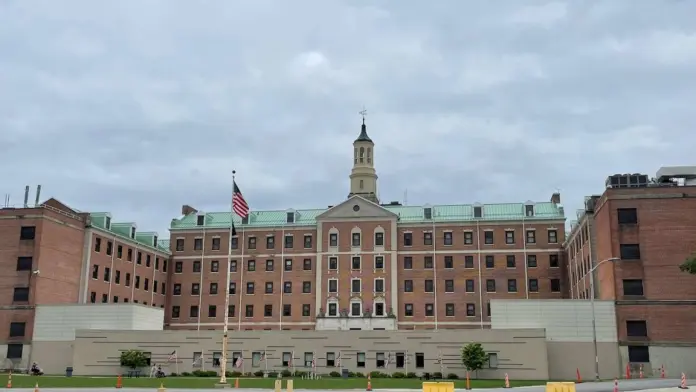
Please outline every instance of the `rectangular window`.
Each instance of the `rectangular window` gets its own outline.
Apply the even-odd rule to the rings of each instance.
[[[449,293],[453,293],[455,291],[454,288],[454,280],[448,280],[450,279],[446,280],[445,281],[445,292]]]
[[[537,259],[536,255],[527,255],[527,264],[528,268],[535,268],[539,265],[537,263]]]
[[[111,241],[107,241],[106,255],[111,256],[113,252],[113,243]]]
[[[512,255],[507,255],[506,258],[506,264],[507,268],[516,268],[516,259],[514,254]]]
[[[214,250],[220,250],[221,243],[221,239],[218,237],[213,237],[212,240],[211,249]]]
[[[208,308],[208,317],[212,318],[216,317],[216,305],[209,305]]]
[[[231,262],[230,260],[230,272],[237,272],[237,262],[236,260],[232,260]]]
[[[623,296],[643,296],[644,294],[643,281],[640,279],[625,279],[622,281],[623,285]]]
[[[466,306],[466,312],[468,317],[471,317],[476,316],[475,305],[476,304],[471,303],[467,303]]]
[[[627,337],[647,337],[648,335],[647,326],[647,322],[644,320],[627,320],[626,325]]]
[[[183,273],[183,262],[180,261],[176,261],[175,264],[175,273]]]
[[[558,243],[558,234],[557,230],[548,230],[548,243],[553,244]]]
[[[176,240],[176,245],[175,250],[180,252],[183,251],[184,251],[185,240],[183,238],[179,238],[177,239]],[[129,257],[129,261],[131,260]]]
[[[355,256],[350,260],[352,260],[351,265],[352,270],[360,270],[361,268],[361,260],[359,256]]]
[[[95,242],[94,251],[98,253],[101,249],[101,238],[97,238],[99,237],[95,238]]]
[[[628,358],[629,362],[634,363],[649,363],[650,359],[649,346],[628,346]]]
[[[414,316],[413,315],[413,304],[408,303],[404,305],[404,310],[405,316],[410,317]]]
[[[453,233],[451,232],[444,232],[443,243],[445,246],[449,246],[453,245]]]
[[[292,304],[283,304],[283,309],[282,311],[283,317],[291,317],[292,312],[291,305]]]
[[[425,306],[425,316],[428,317],[433,317],[434,315],[434,305],[431,303],[426,303]]]
[[[338,268],[338,258],[336,257],[329,257],[329,265],[328,269],[331,270],[337,270]]]
[[[526,233],[526,243],[529,244],[535,244],[536,242],[536,231],[532,230],[527,230]]]
[[[385,289],[384,284],[385,283],[384,279],[375,279],[374,285],[375,284],[374,288],[376,293],[384,293]]]
[[[352,241],[351,243],[352,247],[360,247],[361,245],[361,234],[359,233],[352,233]]]
[[[404,280],[404,292],[413,292],[413,281],[411,280]]]
[[[284,271],[292,271],[293,267],[293,260],[291,259],[285,259],[283,269],[284,267]]]
[[[195,238],[194,241],[194,250],[202,250],[203,248],[203,242],[202,238]]]
[[[618,222],[620,225],[627,224],[638,224],[637,212],[637,208],[618,208],[617,213]]]
[[[473,243],[473,233],[471,232],[464,232],[464,244],[467,245],[472,245]]]
[[[230,244],[231,249],[235,250],[239,248],[239,238],[236,236],[232,237]]]
[[[312,288],[311,281],[304,281],[302,284],[302,293],[310,293],[312,292]]]
[[[560,292],[561,290],[561,286],[560,279],[555,278],[551,278],[553,279],[550,279],[550,283],[551,291],[554,292]]]
[[[198,306],[195,305],[191,305],[193,306],[190,306],[190,313],[189,317],[193,318],[197,318],[199,314],[199,310]]]
[[[215,260],[214,259],[211,263],[210,271],[214,273],[219,272],[219,261]]]
[[[496,288],[495,279],[487,279],[486,282],[486,291],[489,292],[496,292]]]
[[[358,352],[356,356],[356,367],[361,368],[365,368],[366,360],[366,354],[363,352]]]
[[[253,305],[246,305],[245,310],[245,317],[250,318],[252,318],[254,314],[254,309]]]
[[[465,256],[465,263],[464,267],[467,269],[473,269],[474,267],[474,260],[473,256]]]
[[[382,232],[376,232],[375,235],[375,246],[379,247],[383,247],[384,245],[384,233]]]
[[[236,283],[234,282],[230,282],[229,285],[228,290],[228,294],[231,295],[235,295],[236,293]]]
[[[25,302],[29,301],[29,287],[16,287],[14,288],[13,297],[13,302]]]
[[[404,232],[406,233],[403,233],[403,238],[404,246],[405,246],[409,247],[413,245],[413,237],[412,233],[408,232]]]
[[[192,271],[195,273],[200,273],[201,271],[201,261],[194,261],[192,265]]]
[[[434,281],[429,279],[428,279],[424,281],[424,290],[426,293],[430,293],[434,292]]]
[[[35,226],[22,226],[20,229],[20,240],[34,240],[35,238]]]
[[[304,245],[303,245],[305,249],[311,249],[313,246],[312,240],[312,236],[310,235],[304,235],[303,241]]]
[[[495,244],[494,243],[494,232],[492,231],[485,231],[484,234],[484,244],[489,245]]]
[[[294,248],[294,236],[292,235],[285,235],[284,240],[284,248],[286,249],[290,249]]]
[[[426,245],[431,246],[433,243],[433,233],[431,232],[424,232],[423,235],[423,241],[424,245]]]
[[[309,304],[303,304],[302,307],[302,316],[305,317],[309,317],[311,314],[311,305]]]
[[[467,293],[471,293],[475,292],[475,283],[474,279],[467,279],[465,283],[466,286],[465,289]]]
[[[445,306],[445,312],[447,317],[454,317],[455,315],[455,305],[452,303],[446,303]]]
[[[180,306],[172,306],[171,317],[174,318],[179,318],[180,316]]]
[[[199,295],[200,293],[200,284],[198,283],[192,283],[191,288],[191,294],[194,295]]]
[[[641,256],[639,244],[620,244],[620,258],[623,260],[640,260]]]
[[[328,291],[331,293],[337,293],[338,280],[336,279],[330,279],[328,283]]]
[[[253,250],[255,250],[257,245],[256,237],[250,236],[247,241],[248,243],[247,245],[248,249]]]
[[[384,269],[384,257],[382,256],[375,256],[374,263],[375,264],[374,267],[377,271],[378,270]]]
[[[534,293],[539,292],[539,290],[538,279],[529,279],[529,291]]]
[[[330,233],[329,240],[329,246],[332,247],[338,247],[338,234],[336,233]]]
[[[559,263],[559,255],[555,254],[551,254],[550,256],[549,254],[549,267],[553,268],[557,268],[560,266]]]
[[[485,267],[488,269],[493,269],[495,266],[495,260],[493,255],[486,255],[485,258]]]
[[[424,256],[424,268],[427,269],[433,269],[434,267],[433,257],[431,256]]]
[[[274,249],[275,247],[275,237],[271,235],[266,237],[266,248],[269,249]]]
[[[361,291],[361,283],[360,279],[352,279],[351,282],[351,292],[354,293],[360,293]]]
[[[505,231],[505,240],[506,244],[515,244],[515,240],[514,231]]]
[[[453,256],[444,256],[444,268],[447,269],[453,269],[454,267]]]
[[[23,356],[23,346],[25,346],[21,343],[9,343],[7,345],[6,358],[11,360],[18,359],[16,360],[21,360]]]
[[[247,271],[252,272],[256,270],[256,267],[255,260],[248,260],[247,263]]]
[[[418,369],[423,369],[425,366],[425,357],[424,353],[415,353],[415,367]]]
[[[409,270],[413,269],[413,260],[411,256],[405,256],[403,260],[404,261],[403,265],[405,270]]]
[[[10,324],[9,337],[23,337],[25,336],[26,324],[25,322],[11,322]]]
[[[250,295],[255,293],[255,283],[253,282],[247,282],[246,287],[246,294],[248,294]]]
[[[274,271],[274,260],[270,259],[272,260],[266,260],[265,265],[265,271],[270,272]]]
[[[308,258],[307,258],[303,260],[303,270],[306,271],[311,271],[312,269],[312,260]]]

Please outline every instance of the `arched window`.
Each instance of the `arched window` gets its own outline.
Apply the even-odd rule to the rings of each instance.
[[[359,189],[362,190],[364,189],[364,180],[360,179],[362,180],[359,180]]]
[[[358,149],[356,148],[354,148],[354,163],[357,164],[358,162]]]
[[[360,147],[359,157],[359,161],[360,163],[364,163],[365,149],[364,147]]]
[[[367,162],[368,164],[372,163],[372,161],[371,148],[368,148],[367,151]]]

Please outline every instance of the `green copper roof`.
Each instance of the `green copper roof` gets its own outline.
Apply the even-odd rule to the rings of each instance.
[[[534,217],[525,217],[525,203],[488,204],[482,205],[482,218],[474,218],[474,205],[438,205],[432,206],[432,220],[426,220],[424,216],[424,206],[396,206],[388,205],[383,207],[399,216],[399,223],[456,222],[460,222],[522,220],[566,220],[562,206],[550,202],[534,203]],[[247,227],[307,226],[316,224],[316,217],[328,209],[296,210],[295,223],[286,223],[287,217],[287,210],[263,211],[250,211],[249,222],[242,226]],[[230,228],[230,212],[215,212],[205,214],[205,228]],[[170,228],[174,230],[197,227],[197,214],[192,214],[172,220]],[[241,217],[234,215],[234,224],[238,227],[242,227]]]
[[[170,243],[169,239],[159,239],[157,233],[153,232],[141,232],[136,230],[136,235],[134,239],[130,237],[130,229],[136,224],[132,222],[109,222],[110,226],[107,230],[107,224],[110,214],[105,212],[98,212],[94,213],[90,213],[91,225],[103,231],[105,231],[126,242],[132,243],[141,247],[156,250],[170,255]],[[154,241],[157,236],[157,242],[155,247]]]
[[[361,128],[361,132],[355,142],[362,142],[360,141],[368,142],[372,142],[371,138],[367,135],[366,126],[366,125],[363,118],[363,123]]]

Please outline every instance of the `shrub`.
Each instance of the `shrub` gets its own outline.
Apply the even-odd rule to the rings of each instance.
[[[286,369],[281,371],[281,376],[285,378],[291,377],[292,376],[292,372],[289,370]]]
[[[434,372],[433,374],[433,378],[438,379],[443,379],[443,374],[440,372]]]
[[[417,374],[414,372],[407,372],[406,374],[406,378],[412,379],[417,378],[418,378]]]
[[[170,377],[177,377],[178,375],[177,373],[173,372],[174,373],[170,373],[169,376]]]
[[[181,375],[183,377],[191,377],[192,375],[192,373],[188,372],[182,372]]]
[[[139,368],[147,366],[148,358],[143,351],[137,350],[127,350],[120,353],[120,362],[121,366],[126,367],[133,369]]]
[[[244,374],[242,372],[234,371],[225,371],[226,377],[231,378],[242,377]]]
[[[217,377],[217,375],[218,375],[216,371],[210,371],[196,370],[192,372],[193,376],[198,377]]]
[[[260,370],[253,373],[253,375],[257,377],[262,377],[264,376],[264,372]]]
[[[365,375],[364,374],[360,372],[356,372],[355,375],[356,378],[365,378]]]
[[[308,376],[310,373],[307,371],[298,371],[300,370],[296,371],[295,370],[294,377],[301,377]]]
[[[278,372],[272,371],[268,373],[268,377],[271,378],[277,378],[278,376]]]
[[[447,379],[454,380],[455,380],[459,379],[458,375],[453,373],[449,373],[448,375],[447,373]]]
[[[397,379],[405,378],[406,376],[404,373],[400,372],[395,372],[391,374],[392,379],[393,378],[399,378]]]

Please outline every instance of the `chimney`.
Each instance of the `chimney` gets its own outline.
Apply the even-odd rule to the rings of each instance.
[[[30,188],[28,184],[25,188],[24,203],[24,208],[27,208],[28,206],[28,201]]]
[[[183,205],[181,210],[181,214],[185,216],[199,212],[196,209],[188,205]]]
[[[35,206],[37,206],[39,205],[41,189],[41,185],[38,185],[37,188],[35,202]]]
[[[555,204],[560,204],[561,202],[561,197],[560,192],[554,192],[551,197],[550,201]]]

